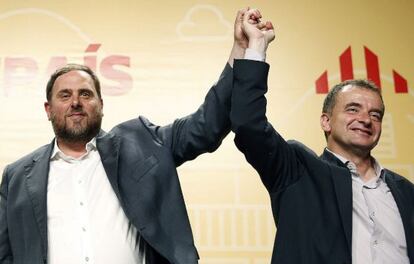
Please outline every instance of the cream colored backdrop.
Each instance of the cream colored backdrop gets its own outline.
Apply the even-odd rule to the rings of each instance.
[[[414,181],[414,107],[414,48],[414,2],[409,0],[389,1],[384,0],[376,1],[202,1],[74,0],[70,1],[0,0],[0,169],[39,146],[48,143],[53,137],[52,130],[43,109],[45,81],[51,69],[67,61],[87,64],[95,68],[104,85],[104,129],[109,130],[113,125],[141,114],[158,124],[165,124],[196,109],[210,86],[215,82],[226,62],[232,43],[232,25],[237,9],[248,5],[260,8],[264,16],[273,22],[277,30],[277,39],[270,47],[267,60],[271,64],[268,99],[268,117],[286,139],[294,138],[303,142],[319,153],[323,150],[324,138],[319,126],[319,115],[324,95],[316,93],[315,81],[326,71],[329,87],[341,80],[341,67],[356,77],[366,78],[368,68],[379,76],[387,107],[382,139],[374,154],[384,166],[394,170]],[[270,211],[269,199],[258,177],[233,145],[233,134],[230,134],[216,153],[203,156],[178,168],[202,264],[269,264],[275,230]],[[366,47],[374,59],[366,63]],[[350,47],[351,55],[346,52],[341,65],[338,59]],[[399,78],[397,88],[403,93],[395,93],[395,78]],[[404,93],[405,79],[408,89]]]

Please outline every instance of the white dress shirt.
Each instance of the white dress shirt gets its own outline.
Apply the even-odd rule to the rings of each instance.
[[[112,188],[102,164],[101,159],[96,147],[96,141],[94,137],[86,146],[87,152],[79,158],[70,157],[61,152],[56,143],[50,161],[50,167],[47,192],[48,260],[48,264],[145,264],[145,244],[141,239],[136,229],[127,218]]]
[[[373,158],[373,163],[376,175],[376,177],[366,182],[363,181],[357,171],[355,164],[340,155],[331,152],[347,166],[351,172],[352,178],[353,207],[352,222],[352,264],[409,264],[406,241],[402,220],[394,198],[388,186],[385,181],[385,176],[382,168],[377,161]]]
[[[264,62],[266,58],[266,53],[259,52],[253,49],[249,48],[247,48],[245,52],[244,59],[258,61],[262,61]]]

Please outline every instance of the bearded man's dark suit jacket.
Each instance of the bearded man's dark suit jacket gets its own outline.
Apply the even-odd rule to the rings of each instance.
[[[157,264],[170,263],[190,264],[198,262],[198,254],[195,247],[186,209],[177,174],[176,167],[189,160],[196,158],[199,154],[216,150],[225,136],[230,130],[229,112],[232,83],[232,68],[227,64],[217,84],[210,89],[203,103],[195,113],[180,119],[167,126],[155,126],[142,117],[128,121],[117,126],[108,133],[101,131],[97,138],[97,146],[105,171],[127,217],[137,229],[149,246],[147,253],[147,263]],[[0,263],[29,264],[47,263],[47,183],[50,157],[53,147],[53,141],[5,168],[1,188],[0,215]]]
[[[277,228],[277,232],[273,252],[272,263],[289,264],[339,264],[352,262],[352,185],[350,172],[335,156],[326,151],[318,158],[310,149],[295,141],[286,142],[267,121],[266,114],[266,100],[264,95],[267,90],[267,76],[269,67],[266,63],[241,60],[234,63],[234,84],[232,96],[232,107],[230,116],[232,123],[232,130],[236,133],[235,142],[238,148],[244,153],[247,160],[258,172],[262,181],[270,194],[273,215]],[[411,263],[414,263],[414,185],[406,179],[388,170],[384,170],[385,179],[396,201],[404,226],[408,255]]]

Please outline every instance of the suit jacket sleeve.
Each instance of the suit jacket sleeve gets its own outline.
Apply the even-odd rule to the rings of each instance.
[[[7,202],[8,184],[7,167],[6,167],[3,174],[2,181],[0,188],[0,263],[3,264],[13,263],[13,258],[10,244],[8,231],[7,214]]]
[[[158,139],[171,150],[176,166],[180,165],[186,161],[194,159],[199,155],[206,152],[212,152],[218,148],[224,138],[230,131],[230,121],[229,117],[231,96],[233,75],[233,69],[227,64],[218,81],[208,92],[202,105],[192,114],[176,120],[171,124],[166,126],[152,126],[150,129],[154,135]]]
[[[261,62],[245,60],[236,60],[234,64],[234,84],[232,95],[232,104],[231,115],[232,129],[235,133],[235,143],[239,150],[243,152],[248,162],[256,169],[269,192],[275,192],[280,191],[297,180],[299,173],[300,165],[294,148],[289,145],[276,131],[268,121],[266,115],[266,101],[265,94],[267,91],[267,77],[269,68],[268,64]]]

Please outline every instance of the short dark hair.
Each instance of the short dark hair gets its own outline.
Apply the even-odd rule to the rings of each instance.
[[[52,90],[55,82],[58,77],[71,71],[83,71],[90,75],[94,83],[95,88],[99,98],[102,99],[101,94],[101,88],[99,80],[95,73],[88,67],[83,65],[71,63],[57,69],[51,76],[47,84],[46,89],[46,95],[47,101],[50,101],[52,94]]]
[[[339,92],[346,86],[350,85],[357,88],[366,89],[375,92],[380,97],[382,104],[383,108],[383,112],[385,112],[385,107],[383,99],[381,94],[381,90],[371,81],[364,79],[354,79],[352,80],[348,80],[340,83],[334,86],[329,92],[325,98],[324,101],[322,109],[322,113],[326,113],[331,114],[334,107],[336,103],[336,99]]]

